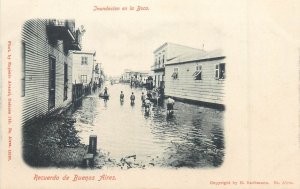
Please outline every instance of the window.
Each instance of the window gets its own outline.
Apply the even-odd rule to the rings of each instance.
[[[55,107],[55,91],[56,87],[55,89],[56,81],[56,62],[55,58],[51,57],[49,59],[49,104],[48,102],[49,109],[51,109]]]
[[[88,63],[88,58],[86,57],[81,57],[81,64],[83,65],[87,65]]]
[[[87,75],[81,75],[81,83],[87,83]]]
[[[68,89],[68,64],[66,63],[64,63],[64,100],[67,100],[68,96],[67,97],[68,91],[67,92]]]
[[[166,62],[165,61],[165,55],[163,55],[162,59],[162,63]]]
[[[178,71],[179,69],[178,68],[174,68],[174,71],[172,75],[173,79],[178,79]]]
[[[21,67],[22,71],[21,84],[21,96],[24,97],[25,95],[25,75],[26,59],[26,47],[24,41],[22,44],[22,69]]]
[[[202,80],[202,65],[198,65],[197,64],[196,69],[193,75],[195,78],[195,80]]]
[[[220,72],[219,77],[219,79],[225,79],[225,63],[221,63],[219,67]]]
[[[225,79],[225,63],[219,63],[221,64],[217,64],[215,68],[215,79]]]

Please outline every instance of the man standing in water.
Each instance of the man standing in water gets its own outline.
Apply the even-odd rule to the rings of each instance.
[[[135,98],[135,96],[133,92],[132,93],[130,97],[131,103],[132,104],[134,104]]]
[[[150,98],[146,98],[144,103],[145,107],[145,113],[149,113],[150,111],[151,103],[149,99]]]
[[[108,88],[106,86],[104,89],[104,94],[102,95],[107,96],[108,96]]]
[[[168,114],[173,113],[173,107],[175,103],[175,102],[170,96],[167,100],[167,112]]]
[[[124,102],[124,96],[123,91],[121,91],[120,98],[120,102]]]
[[[142,92],[141,100],[143,105],[145,105],[146,95],[145,97],[144,92]]]
[[[104,96],[103,94],[104,100],[108,100],[109,99],[108,92],[108,90],[106,86],[104,89]]]

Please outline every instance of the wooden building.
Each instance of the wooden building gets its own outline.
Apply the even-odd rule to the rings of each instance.
[[[154,63],[151,68],[153,72],[154,80],[154,86],[157,87],[164,87],[164,83],[165,79],[164,80],[165,74],[165,63],[175,58],[187,53],[199,53],[203,52],[199,49],[197,49],[178,44],[168,42],[166,43],[165,43],[159,47],[153,52],[154,56]]]
[[[80,30],[75,29],[75,20],[57,20],[53,19],[49,20],[43,19],[35,19],[26,21],[23,26],[22,31],[22,87],[23,109],[22,119],[24,124],[35,119],[67,106],[71,103],[72,97],[72,59],[68,56],[70,50],[81,50],[81,35]]]
[[[97,64],[96,65],[95,58],[96,52],[88,52],[74,51],[70,53],[70,56],[73,62],[73,69],[72,80],[73,84],[78,84],[80,83],[84,85],[84,86],[89,84],[92,82],[96,82],[95,76],[95,72],[94,71]]]
[[[169,61],[165,65],[165,95],[174,97],[179,99],[188,100],[220,105],[224,104],[224,98],[225,72],[226,58],[223,54],[221,50],[216,50],[211,52],[186,54]]]

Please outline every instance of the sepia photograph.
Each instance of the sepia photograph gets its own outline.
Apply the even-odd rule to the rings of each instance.
[[[83,25],[77,25],[76,20],[66,19],[32,19],[25,22],[22,29],[22,102],[23,158],[27,164],[34,167],[97,168],[108,168],[129,169],[134,168],[145,169],[149,167],[180,168],[217,168],[222,166],[225,154],[225,144],[223,120],[225,108],[224,99],[225,72],[226,58],[221,48],[213,50],[205,49],[205,43],[200,44],[201,48],[194,48],[173,42],[164,42],[148,52],[153,45],[138,50],[145,52],[137,58],[133,52],[131,57],[130,49],[122,51],[110,59],[111,53],[103,55],[103,59],[97,50],[87,51],[89,44],[83,44],[84,38],[92,28],[87,28]],[[140,70],[134,64],[136,60],[144,59],[144,69]],[[124,67],[123,71],[118,69],[105,70],[107,64]],[[141,40],[132,40],[133,46],[137,43],[141,43]],[[96,44],[98,36],[93,36]],[[116,43],[116,50],[112,50],[117,52],[119,48]],[[108,62],[103,62],[106,58]]]
[[[58,188],[91,189],[95,188],[120,189],[232,188],[237,189],[262,188],[299,189],[300,151],[299,96],[300,1],[294,0],[225,0],[221,1],[195,0],[178,1],[164,0],[83,0],[45,1],[32,0],[14,1],[0,0],[0,56],[1,60],[0,97],[1,119],[0,142],[0,189],[47,189]]]

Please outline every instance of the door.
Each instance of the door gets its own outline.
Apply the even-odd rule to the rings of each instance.
[[[55,91],[56,75],[56,62],[55,58],[51,57],[50,56],[49,63],[49,104],[48,102],[49,109],[51,109],[55,107]]]

